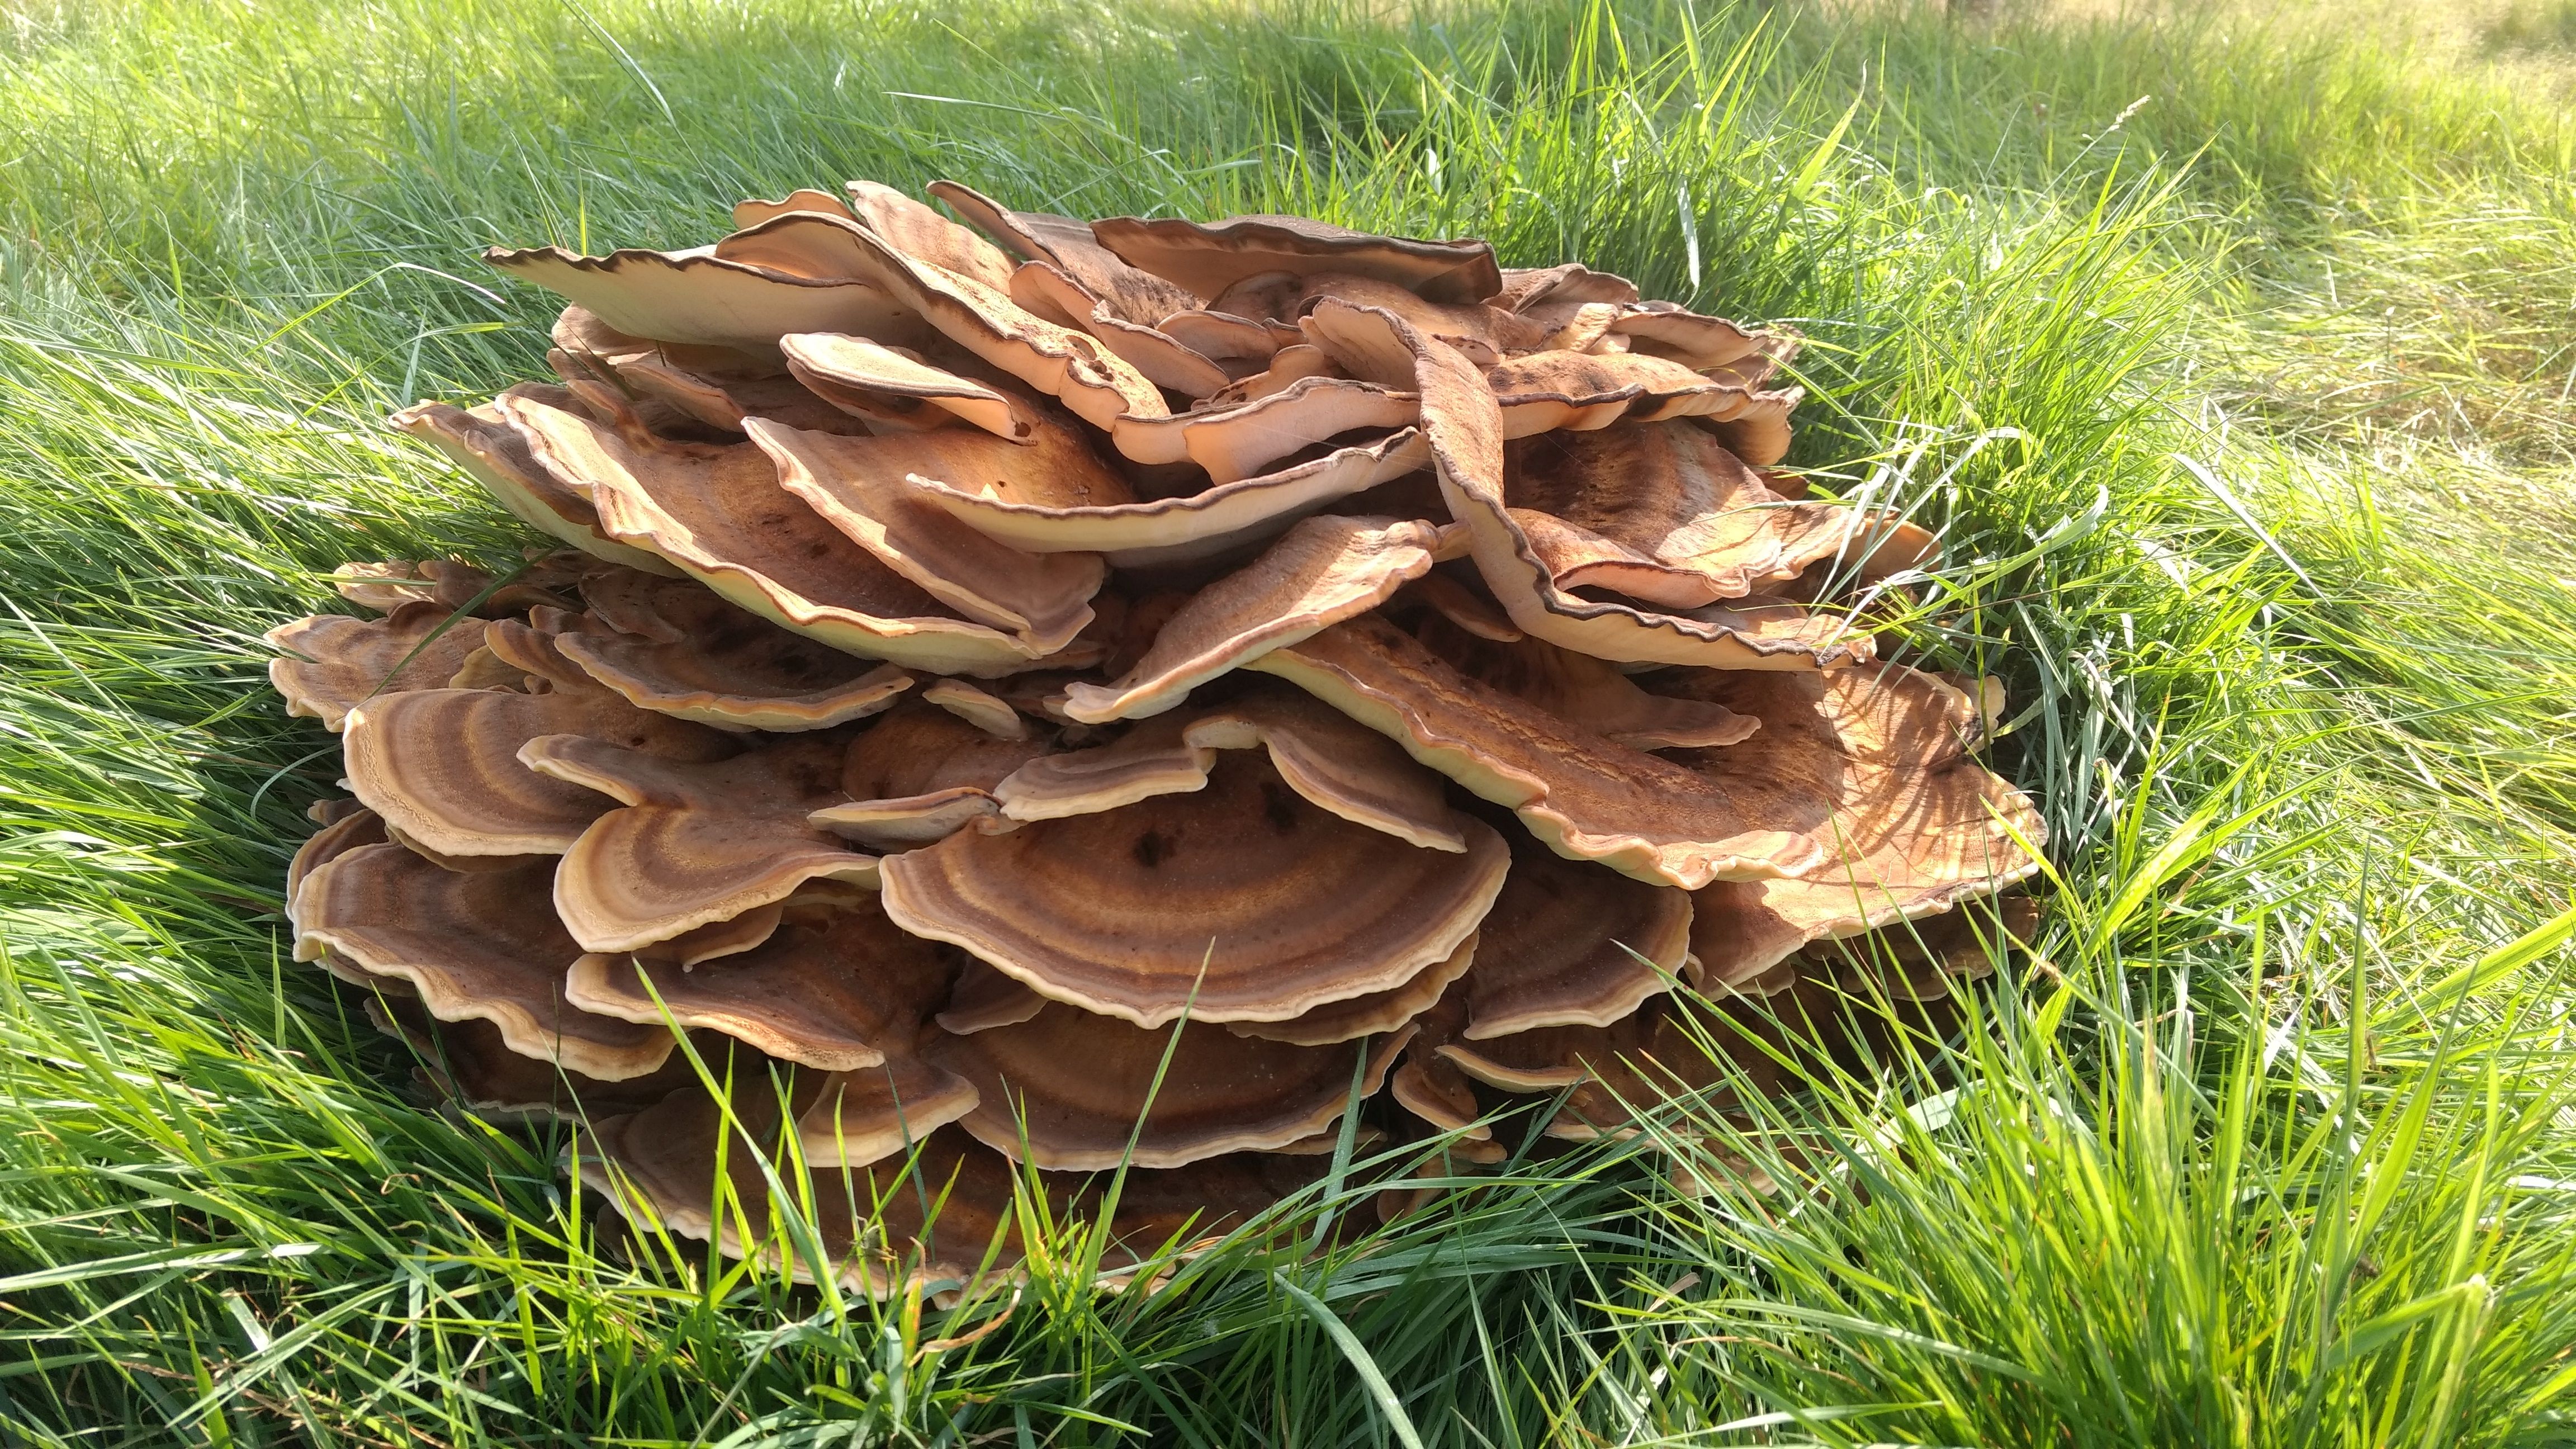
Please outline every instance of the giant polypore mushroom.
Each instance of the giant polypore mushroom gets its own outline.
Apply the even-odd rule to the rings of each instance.
[[[492,263],[566,303],[542,346],[559,379],[396,415],[519,519],[566,546],[501,577],[455,559],[349,564],[330,577],[372,619],[327,612],[277,627],[271,676],[289,711],[340,732],[347,787],[287,871],[294,952],[357,988],[442,1094],[486,1116],[577,1118],[576,1161],[630,1218],[876,1292],[1018,1271],[1032,1188],[1057,1212],[1107,1210],[1093,1170],[1124,1167],[1110,1272],[1240,1226],[1332,1171],[1378,1175],[1388,1212],[1511,1150],[1490,1113],[1544,1092],[1546,1136],[1627,1134],[1671,1098],[1732,1111],[1801,1052],[1869,1041],[1801,1027],[1858,998],[1929,1014],[2035,926],[2013,887],[2039,871],[2040,814],[1982,755],[2001,710],[1994,683],[1875,659],[1900,643],[1843,591],[1903,592],[1939,559],[1931,529],[1820,495],[1786,471],[1796,337],[1692,312],[1578,264],[1504,269],[1486,243],[1379,236],[1289,216],[1075,220],[935,182],[934,201],[856,181],[734,207],[730,234],[686,251],[494,251]],[[780,1231],[785,1184],[819,1235]]]

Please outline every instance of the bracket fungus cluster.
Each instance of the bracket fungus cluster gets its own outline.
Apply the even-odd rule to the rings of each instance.
[[[1617,1133],[1664,1096],[1763,1080],[1766,1050],[1711,1054],[1694,1022],[1765,1031],[1748,1002],[1866,986],[1934,999],[2015,926],[2043,830],[2029,800],[1980,762],[1988,687],[1883,660],[1848,597],[1934,559],[1933,537],[1891,515],[1811,497],[1785,474],[1793,337],[1683,310],[1579,265],[1509,270],[1483,242],[1383,238],[1291,217],[1082,221],[1017,211],[944,181],[933,205],[871,183],[738,206],[731,235],[690,251],[493,251],[492,265],[565,300],[548,356],[556,375],[469,408],[426,402],[395,417],[561,546],[501,582],[453,561],[349,565],[340,592],[379,616],[318,615],[273,630],[275,688],[344,741],[347,800],[326,805],[288,880],[296,955],[374,989],[381,1023],[422,1045],[438,1085],[478,1112],[580,1115],[579,1160],[628,1216],[758,1253],[756,1219],[718,1211],[718,1180],[756,1211],[772,1192],[761,1158],[799,1149],[836,1273],[871,1289],[1009,1268],[1019,1251],[1015,1183],[1081,1211],[1102,1169],[1131,1164],[1112,1228],[1130,1253],[1221,1230],[1319,1178],[1345,1134],[1454,1169],[1504,1157],[1485,1118],[1514,1094],[1543,1094],[1545,1137]]]

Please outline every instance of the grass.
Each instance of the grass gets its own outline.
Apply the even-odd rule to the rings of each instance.
[[[492,1443],[2515,1445],[2576,1441],[2576,1087],[2568,1030],[2576,876],[2575,150],[2564,5],[2496,4],[2380,14],[2216,4],[2165,9],[1517,3],[1505,7],[831,4],[11,1],[0,84],[0,1088],[0,1427],[30,1445]],[[1703,1123],[1791,1186],[1772,1199],[1673,1193],[1646,1142],[1524,1160],[1440,1210],[1307,1258],[1285,1249],[1370,1203],[1329,1198],[1121,1292],[1082,1289],[1080,1227],[1057,1224],[1026,1292],[944,1308],[803,1290],[681,1244],[605,1252],[591,1195],[555,1174],[559,1134],[498,1131],[414,1106],[401,1053],[283,947],[276,887],[306,802],[330,790],[323,736],[277,717],[257,633],[327,599],[316,573],[348,557],[507,556],[522,541],[465,481],[377,423],[414,396],[466,396],[542,370],[544,304],[471,260],[485,242],[696,242],[733,198],[862,174],[910,187],[939,174],[1069,212],[1291,210],[1408,232],[1489,235],[1514,264],[1579,258],[1713,311],[1797,320],[1814,340],[1798,463],[1830,487],[1910,499],[1947,526],[1954,564],[1916,646],[2006,677],[2015,703],[1998,762],[2039,794],[2055,834],[2050,926],[1951,1042],[1895,1034],[1879,1067]]]

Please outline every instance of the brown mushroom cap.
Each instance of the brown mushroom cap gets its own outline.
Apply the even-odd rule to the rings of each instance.
[[[1031,737],[1027,720],[1010,702],[958,679],[942,679],[926,687],[920,696],[923,700],[1000,739],[1021,740]]]
[[[844,784],[854,801],[815,810],[806,818],[813,827],[876,848],[899,851],[941,839],[973,821],[998,816],[999,804],[991,792],[1015,770],[1051,752],[1051,745],[1037,738],[1004,736],[951,710],[918,702],[889,715],[854,743],[844,765]]]
[[[782,487],[772,460],[753,443],[719,446],[627,438],[571,413],[521,400],[503,403],[504,414],[528,434],[538,457],[558,472],[587,482],[607,533],[657,551],[727,600],[783,626],[849,652],[940,672],[1006,672],[1034,658],[1020,640],[954,614],[917,585],[903,578]]]
[[[845,183],[853,218],[868,227],[896,249],[913,258],[997,289],[1007,289],[1012,268],[1011,259],[984,237],[947,219],[929,206],[890,187],[872,181],[854,180]]]
[[[1748,462],[1767,466],[1785,455],[1792,439],[1788,418],[1804,395],[1799,388],[1760,390],[1755,380],[1727,373],[1705,374],[1664,358],[1632,353],[1592,353],[1558,349],[1506,358],[1487,368],[1485,378],[1500,408],[1500,429],[1506,440],[1554,431],[1598,429],[1622,419],[1640,423],[1683,418],[1699,419]]]
[[[1481,931],[1489,943],[1464,985],[1468,1023],[1460,1034],[1476,1041],[1560,1024],[1605,1026],[1628,1015],[1680,978],[1691,935],[1692,897],[1682,890],[1638,881],[1517,842],[1511,872]]]
[[[519,762],[519,747],[539,735],[576,734],[671,759],[702,761],[723,758],[739,747],[722,732],[634,708],[604,688],[558,689],[543,695],[524,695],[500,691],[441,689],[378,697],[351,711],[344,734],[344,763],[353,792],[404,836],[446,856],[495,856],[562,853],[614,802],[588,789],[534,774]]]
[[[953,942],[1053,998],[1155,1027],[1189,1012],[1208,1021],[1286,1020],[1333,1001],[1396,987],[1455,952],[1499,890],[1507,853],[1500,836],[1477,821],[1461,820],[1466,852],[1427,850],[1328,812],[1291,787],[1269,760],[1236,751],[1213,767],[1201,792],[1160,795],[1123,808],[1033,823],[1000,835],[971,829],[884,862],[883,885],[887,914],[912,933]]]
[[[863,1167],[904,1151],[936,1129],[958,1121],[976,1106],[981,1096],[972,1082],[909,1055],[897,1055],[872,1068],[833,1074],[797,1116],[796,1127],[804,1159],[813,1167]]]
[[[917,1138],[912,1150],[848,1170],[811,1174],[811,1222],[830,1261],[821,1268],[855,1289],[883,1296],[934,1283],[972,1283],[986,1271],[1010,1273],[1023,1255],[1016,1195],[1024,1179],[1012,1163],[953,1126]],[[585,1167],[612,1168],[621,1188],[609,1200],[629,1220],[716,1243],[724,1253],[777,1260],[783,1241],[759,1160],[779,1160],[781,1130],[789,1110],[816,1111],[797,1100],[782,1105],[766,1083],[753,1082],[736,1091],[731,1110],[737,1133],[722,1154],[729,1194],[742,1210],[720,1218],[713,1210],[719,1145],[726,1133],[726,1111],[703,1092],[684,1091],[641,1113],[601,1123],[578,1147]],[[1125,1267],[1180,1240],[1220,1236],[1314,1181],[1322,1171],[1312,1159],[1244,1153],[1173,1170],[1132,1170],[1122,1176],[1103,1266]],[[1056,1218],[1097,1213],[1106,1183],[1062,1174],[1038,1174],[1036,1187]],[[809,1280],[817,1264],[781,1263],[799,1280]],[[800,1086],[795,1097],[822,1097],[826,1088]],[[739,1230],[746,1224],[761,1242],[744,1243]]]
[[[1415,332],[1388,313],[1347,310],[1373,319],[1413,354],[1441,490],[1455,519],[1467,525],[1477,567],[1515,625],[1530,635],[1600,658],[1623,662],[1695,664],[1734,669],[1816,669],[1867,657],[1869,638],[1842,621],[1783,608],[1755,615],[1716,611],[1700,616],[1645,612],[1625,605],[1582,599],[1558,588],[1505,503],[1503,434],[1498,403],[1482,377],[1455,350]]]
[[[490,265],[554,292],[627,335],[673,343],[723,346],[755,351],[772,347],[787,332],[821,330],[856,333],[891,341],[915,340],[925,331],[920,316],[856,274],[806,275],[759,262],[793,261],[792,256],[743,249],[739,260],[720,255],[720,248],[670,252],[622,249],[600,257],[581,256],[553,246],[519,250],[492,248],[484,256]],[[764,222],[737,237],[803,222],[817,214],[797,211]]]
[[[798,211],[815,211],[855,219],[848,206],[838,195],[815,188],[797,188],[779,201],[750,198],[735,204],[731,211],[731,223],[738,230],[749,228],[782,214]]]
[[[349,712],[369,700],[412,691],[443,689],[482,641],[483,625],[469,616],[453,615],[433,603],[406,603],[381,619],[366,620],[344,615],[311,616],[272,628],[263,638],[283,653],[269,662],[268,673],[290,716],[316,718],[331,732],[342,732]]]
[[[1754,592],[1758,584],[1794,576],[1814,562],[1845,551],[1865,578],[1923,564],[1933,551],[1928,534],[1885,515],[1830,504],[1788,502],[1703,429],[1680,423],[1621,424],[1591,432],[1551,433],[1514,442],[1506,448],[1504,501],[1558,589],[1601,588],[1666,608],[1692,609]]]
[[[1200,398],[1224,386],[1230,378],[1219,363],[1156,327],[1125,319],[1114,303],[1095,294],[1061,268],[1044,261],[1031,261],[1018,268],[1009,279],[1008,291],[1013,301],[1033,315],[1094,337],[1102,347],[1119,356],[1158,387]]]
[[[874,881],[878,858],[852,850],[806,824],[810,812],[846,797],[842,779],[848,742],[836,737],[793,736],[718,762],[682,762],[617,748],[575,734],[529,740],[518,753],[530,770],[613,797],[626,805],[598,816],[566,852],[554,882],[554,906],[573,937],[589,952],[628,952],[784,898],[812,880]]]
[[[1166,620],[1141,658],[1110,686],[1076,681],[1067,686],[1066,716],[1088,724],[1148,716],[1178,705],[1195,688],[1263,654],[1382,604],[1405,582],[1425,576],[1446,540],[1440,528],[1416,521],[1315,515],[1295,524],[1251,563],[1202,588]]]
[[[1718,779],[1604,739],[1459,672],[1382,618],[1362,616],[1264,656],[1247,667],[1284,678],[1393,740],[1416,759],[1487,800],[1513,810],[1534,835],[1564,856],[1598,860],[1633,878],[1695,889],[1717,879],[1766,879],[1811,869],[1824,849],[1808,832],[1829,821],[1833,796],[1811,794],[1803,782],[1776,787],[1732,772]]]
[[[946,997],[955,968],[943,948],[898,931],[872,901],[832,911],[821,920],[785,924],[760,947],[693,969],[602,953],[586,954],[572,965],[565,996],[581,1009],[633,1022],[711,1028],[778,1058],[832,1072],[880,1067],[890,1055],[910,1055],[922,1024]]]
[[[298,891],[297,955],[309,960],[329,950],[373,973],[401,978],[416,987],[428,1012],[444,1020],[489,1019],[512,1051],[612,1082],[642,1075],[661,1065],[673,1046],[669,1032],[584,1012],[564,1000],[564,976],[580,952],[546,905],[551,861],[494,871],[451,873],[394,844],[360,846],[314,869]]]
[[[1690,671],[1671,687],[1761,717],[1763,729],[1745,744],[1684,760],[1707,774],[1755,774],[1830,795],[1832,820],[1813,832],[1827,853],[1823,864],[1794,881],[1744,882],[1700,893],[1693,947],[1712,983],[1755,976],[1809,941],[1840,938],[1938,912],[2034,875],[2040,864],[2015,838],[2042,845],[2047,829],[2027,796],[1984,768],[1969,750],[1983,730],[1976,702],[1932,675],[1893,664],[1814,677]]]
[[[1341,378],[1339,367],[1324,350],[1309,343],[1300,342],[1280,347],[1268,357],[1265,369],[1241,376],[1206,399],[1207,407],[1231,406],[1273,395],[1311,378]]]
[[[597,528],[597,515],[586,496],[554,475],[534,459],[525,440],[491,404],[467,412],[444,403],[424,402],[394,414],[390,420],[395,427],[438,448],[486,489],[514,517],[593,556],[649,572],[677,576],[677,568],[657,556],[610,539]],[[524,385],[507,393],[555,398],[557,405],[571,404],[570,394],[538,385]]]
[[[1408,428],[1371,443],[1343,446],[1313,460],[1267,474],[1218,485],[1193,495],[1091,505],[966,491],[931,480],[917,480],[927,498],[973,526],[1014,547],[1034,552],[1096,551],[1119,567],[1182,562],[1209,557],[1286,529],[1294,521],[1335,501],[1419,470],[1427,456],[1418,430]]]
[[[1760,720],[1708,702],[1653,694],[1611,664],[1526,636],[1507,643],[1483,638],[1455,625],[1445,616],[1419,622],[1416,635],[1437,655],[1464,674],[1517,697],[1574,726],[1617,744],[1640,750],[1721,747],[1738,743],[1759,729]]]
[[[1159,418],[1118,418],[1111,427],[1112,442],[1123,456],[1143,464],[1196,463],[1218,486],[1259,475],[1280,460],[1341,435],[1358,431],[1391,431],[1412,426],[1419,420],[1419,400],[1410,394],[1350,379],[1317,376],[1300,379],[1280,391],[1234,404],[1203,407]]]
[[[1326,1004],[1286,1022],[1228,1022],[1225,1029],[1236,1036],[1319,1047],[1397,1030],[1429,1008],[1475,963],[1480,936],[1472,932],[1447,959],[1428,967],[1398,987]]]
[[[1524,315],[1549,307],[1565,309],[1598,303],[1621,304],[1637,301],[1640,295],[1634,283],[1612,274],[1594,272],[1579,264],[1570,263],[1544,268],[1502,269],[1503,287],[1492,304]]]
[[[668,639],[618,631],[569,631],[556,636],[553,647],[590,677],[641,708],[725,729],[788,732],[825,728],[890,709],[915,682],[901,667],[857,658],[791,632],[700,590],[710,606],[702,628]]]
[[[604,1118],[649,1107],[696,1079],[686,1056],[675,1051],[654,1071],[615,1081],[604,1081],[547,1061],[524,1056],[508,1048],[498,1027],[485,1020],[443,1021],[431,1016],[400,978],[374,976],[348,968],[376,990],[361,1003],[366,1016],[377,1029],[406,1043],[417,1055],[417,1076],[431,1094],[483,1119],[499,1122]]]
[[[1128,323],[1152,325],[1178,311],[1198,308],[1201,298],[1169,281],[1133,267],[1099,244],[1087,222],[1050,214],[1012,211],[958,182],[941,180],[930,183],[929,193],[953,207],[972,224],[1027,260],[1049,262]]]
[[[576,1144],[580,1165],[610,1178],[609,1204],[636,1226],[712,1242],[734,1258],[759,1257],[808,1282],[818,1267],[858,1291],[884,1296],[930,1282],[973,1282],[989,1254],[1005,1273],[1020,1261],[1021,1245],[1014,1208],[1016,1177],[1010,1164],[954,1129],[918,1134],[913,1149],[845,1170],[814,1171],[810,1176],[810,1221],[830,1262],[807,1264],[778,1222],[762,1163],[796,1180],[779,1137],[830,1092],[826,1077],[799,1077],[788,1103],[760,1074],[739,1072],[729,1108],[700,1090],[682,1090],[640,1112],[599,1122]],[[719,1189],[729,1201],[719,1213]]]
[[[1156,414],[1168,408],[1159,390],[1130,365],[1089,338],[1034,315],[1013,302],[1003,289],[926,263],[895,249],[865,226],[820,214],[795,212],[734,235],[721,244],[747,256],[779,247],[813,255],[814,265],[862,279],[905,308],[922,316],[950,341],[1041,392],[1054,396],[1085,421],[1104,428],[1121,413]],[[785,330],[852,333],[882,341],[904,341],[883,328],[840,326],[819,317],[815,325]]]
[[[1501,291],[1501,276],[1490,246],[1481,240],[1434,241],[1373,235],[1294,216],[1247,215],[1204,225],[1178,218],[1109,218],[1092,223],[1100,244],[1129,263],[1204,296],[1215,297],[1239,281],[1270,271],[1303,277],[1321,272],[1337,272],[1394,282],[1434,301],[1479,302]]]
[[[1777,333],[1748,329],[1731,320],[1698,314],[1669,303],[1633,302],[1620,306],[1607,331],[1624,339],[1634,353],[1674,360],[1698,372],[1728,368],[1755,358],[1784,358],[1795,351],[1795,338]]]
[[[874,423],[896,422],[908,430],[922,430],[953,417],[995,436],[1015,442],[1030,440],[1040,424],[1036,408],[1015,393],[863,338],[818,332],[790,334],[780,340],[790,369],[802,383],[835,406]],[[900,410],[925,404],[932,410],[927,416]]]
[[[850,437],[803,431],[753,419],[746,430],[777,467],[779,484],[891,569],[961,615],[1015,635],[1034,658],[1063,651],[1094,618],[1088,602],[1105,580],[1105,567],[1097,555],[1078,553],[1031,554],[1003,544],[924,499],[911,479],[934,478],[958,487],[1031,491],[1016,480],[1039,477],[1042,487],[1113,492],[1124,486],[1090,451],[1071,422],[1048,417],[1022,442],[1009,442],[979,430],[951,429],[873,437]]]
[[[1025,1021],[931,1041],[924,1057],[976,1083],[982,1101],[959,1125],[1000,1154],[1052,1170],[1103,1170],[1131,1161],[1141,1167],[1170,1168],[1226,1153],[1271,1149],[1297,1142],[1338,1119],[1350,1101],[1374,1094],[1410,1033],[1402,1030],[1366,1043],[1307,1046],[1237,1037],[1195,1022],[1151,1030],[1098,1018],[1057,1002]]]
[[[485,616],[504,616],[540,606],[564,607],[570,601],[554,589],[577,583],[583,569],[568,562],[583,557],[576,553],[561,552],[530,560],[509,583],[494,587],[494,575],[460,559],[438,559],[343,563],[332,572],[335,591],[354,604],[389,614],[407,603],[431,603],[446,612],[468,611]]]
[[[740,433],[746,416],[757,415],[803,427],[840,430],[852,426],[848,416],[802,386],[780,362],[774,347],[749,352],[737,348],[660,342],[620,332],[579,306],[565,308],[551,332],[557,350],[596,380],[611,380],[638,399],[638,407],[655,402],[708,427]],[[568,377],[576,391],[597,397],[597,390]]]
[[[303,882],[316,868],[362,846],[385,843],[387,839],[382,819],[353,800],[337,803],[353,807],[322,826],[297,849],[290,861],[283,887],[290,926],[296,921],[296,897]]]
[[[970,957],[961,970],[947,1004],[934,1018],[941,1030],[960,1036],[1030,1019],[1048,1004],[1047,999],[1037,994],[1024,983]]]
[[[1103,747],[1056,755],[1026,764],[994,788],[1006,816],[1017,821],[1047,820],[1114,809],[1162,795],[1205,788],[1219,751],[1263,748],[1282,781],[1312,804],[1344,819],[1434,851],[1463,852],[1471,848],[1465,820],[1446,804],[1438,778],[1414,765],[1389,741],[1312,698],[1266,683],[1248,689],[1230,702],[1156,720]]]

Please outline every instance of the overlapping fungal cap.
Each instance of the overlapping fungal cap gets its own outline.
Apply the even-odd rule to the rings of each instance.
[[[1291,217],[1077,220],[937,182],[925,199],[861,181],[743,203],[711,245],[670,252],[494,252],[495,264],[566,302],[544,342],[555,379],[396,417],[563,550],[504,572],[445,557],[346,566],[331,577],[349,606],[278,628],[273,679],[289,710],[341,731],[349,791],[288,868],[296,953],[365,992],[447,1094],[486,1115],[580,1117],[579,1160],[632,1218],[877,1291],[1011,1271],[1025,1251],[1014,1194],[1031,1183],[1058,1212],[1102,1205],[1078,1175],[1126,1164],[1112,1268],[1241,1223],[1320,1174],[1348,1136],[1398,1212],[1514,1150],[1490,1115],[1544,1092],[1557,1138],[1625,1133],[1669,1098],[1722,1112],[1767,1089],[1838,1003],[1877,999],[1923,1015],[2032,932],[2009,888],[2037,870],[2038,814],[1978,753],[2001,710],[1992,685],[1880,661],[1872,606],[1938,562],[1934,533],[1889,510],[1846,507],[1779,469],[1799,397],[1792,336],[1691,312],[1579,264],[1506,270],[1485,243],[1377,236]],[[768,1199],[778,1181],[813,1195],[824,1258],[791,1262]]]

